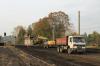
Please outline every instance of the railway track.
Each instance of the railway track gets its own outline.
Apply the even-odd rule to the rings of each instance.
[[[56,66],[100,66],[100,59],[97,59],[100,57],[100,53],[92,53],[88,54],[90,53],[84,54],[73,54],[69,55],[66,53],[58,53],[56,52],[56,48],[52,48],[46,49],[39,47],[30,47],[20,46],[15,47],[18,48],[29,54],[34,56],[45,61],[50,64],[52,64]]]

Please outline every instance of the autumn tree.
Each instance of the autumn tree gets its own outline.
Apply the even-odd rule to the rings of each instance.
[[[14,31],[14,35],[16,36],[16,43],[19,44],[24,44],[24,36],[26,31],[25,30],[23,27],[24,26],[17,26]]]
[[[46,37],[51,38],[51,29],[50,25],[48,21],[49,18],[45,17],[45,18],[38,20],[40,21],[36,23],[34,27],[34,31],[36,35],[38,35]]]
[[[71,22],[70,24],[68,15],[61,11],[57,12],[54,12],[49,14],[49,18],[53,19],[50,21],[53,22],[55,26],[55,31],[56,37],[62,37],[68,35],[68,33],[71,33]],[[52,24],[51,23],[51,25],[52,25]]]
[[[47,17],[43,17],[45,18],[39,20],[35,25],[34,27],[34,31],[37,35],[41,35],[48,38],[52,39],[52,37],[53,31],[52,31],[54,28],[55,36],[56,37],[62,37],[66,35],[68,35],[68,33],[71,33],[71,23],[69,23],[69,19],[68,15],[61,11],[57,12],[50,13]]]

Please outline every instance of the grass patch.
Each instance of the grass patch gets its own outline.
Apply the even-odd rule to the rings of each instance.
[[[100,48],[100,47],[96,46],[86,46],[86,48]]]

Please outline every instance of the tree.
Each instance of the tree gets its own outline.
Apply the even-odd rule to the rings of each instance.
[[[86,32],[83,34],[83,35],[87,43],[88,40],[88,38],[87,40],[88,36]]]
[[[97,32],[95,31],[91,34],[89,34],[87,39],[89,40],[87,40],[88,44],[91,44],[100,45],[100,34]]]
[[[98,32],[94,31],[93,33],[94,37],[94,40],[96,44],[99,44],[100,42],[100,34]]]
[[[48,22],[48,18],[46,16],[45,18],[38,20],[40,21],[36,23],[34,27],[34,31],[36,35],[38,35],[46,37],[51,38],[51,30],[50,26]]]
[[[68,15],[61,11],[58,12],[54,12],[49,14],[49,18],[53,19],[50,21],[54,23],[56,28],[55,27],[56,30],[56,34],[55,32],[57,38],[58,37],[62,37],[68,35],[68,33],[71,33],[71,23],[69,23],[69,19]]]
[[[16,37],[16,43],[19,44],[24,44],[24,36],[26,31],[25,30],[23,27],[24,26],[17,26],[15,31]]]
[[[29,25],[26,32],[28,33],[26,34],[31,36],[33,33],[31,25]]]
[[[68,35],[67,33],[71,33],[71,23],[70,25],[68,15],[63,12],[59,11],[60,12],[54,12],[49,14],[48,17],[45,17],[41,19],[36,23],[34,27],[34,31],[36,35],[40,35],[46,37],[50,39],[52,39],[52,34],[54,29],[55,37],[62,37]]]

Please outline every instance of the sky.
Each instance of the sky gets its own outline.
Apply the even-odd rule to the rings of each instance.
[[[31,24],[38,21],[39,19],[45,17],[46,15],[47,17],[50,12],[55,12],[62,11],[69,15],[70,22],[74,25],[76,32],[77,30],[77,13],[80,9],[81,17],[80,15],[81,21],[81,34],[85,32],[89,33],[93,33],[91,32],[96,31],[100,33],[100,14],[99,16],[100,10],[100,0],[0,0],[0,35],[3,35],[4,31],[5,33],[6,31],[7,35],[10,35],[13,31],[16,26],[21,25],[25,27],[26,27]]]

